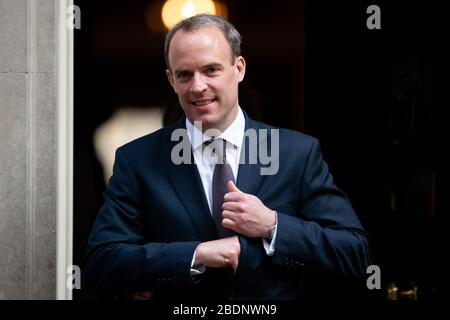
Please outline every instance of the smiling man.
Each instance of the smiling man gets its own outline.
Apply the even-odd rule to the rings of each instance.
[[[238,104],[238,87],[245,74],[246,63],[240,52],[240,35],[232,25],[221,17],[209,15],[198,15],[179,22],[167,35],[165,49],[168,79],[178,97],[185,115],[178,122],[123,146],[117,150],[114,171],[105,194],[105,202],[92,229],[85,268],[91,288],[116,292],[152,292],[152,298],[213,299],[297,299],[303,295],[299,284],[301,275],[309,270],[346,280],[362,280],[369,262],[369,251],[367,237],[346,195],[336,187],[321,154],[318,141],[312,137],[286,129],[279,129],[250,119]],[[246,130],[263,131],[277,130],[278,148],[271,148],[271,136],[257,139],[257,149],[266,148],[268,153],[278,152],[279,170],[273,175],[261,175],[261,163],[240,163],[241,156],[252,152],[244,142]],[[171,138],[175,130],[184,130],[190,144],[188,157],[195,161],[175,165],[170,155],[176,144]],[[213,152],[205,154],[204,149],[212,147]],[[212,129],[218,134],[210,135]]]
[[[190,122],[201,121],[204,130],[214,128],[224,132],[236,118],[238,111],[238,84],[243,80],[245,73],[245,61],[243,57],[232,51],[222,31],[216,27],[210,26],[194,31],[188,31],[180,30],[173,35],[167,55],[168,70],[166,72],[169,80],[179,98],[180,104],[186,116]]]

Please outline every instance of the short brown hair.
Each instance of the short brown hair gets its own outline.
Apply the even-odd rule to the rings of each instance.
[[[219,16],[206,14],[199,14],[183,20],[177,23],[167,34],[165,40],[164,53],[167,67],[169,67],[169,59],[168,59],[170,43],[175,33],[180,30],[193,32],[203,27],[211,26],[216,27],[222,32],[230,47],[232,63],[234,62],[235,58],[241,55],[241,35],[231,23]]]

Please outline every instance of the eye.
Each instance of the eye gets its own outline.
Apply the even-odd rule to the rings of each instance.
[[[176,76],[177,80],[182,81],[180,82],[185,82],[189,80],[192,74],[193,73],[188,70],[181,70],[177,72],[176,71]]]
[[[220,67],[216,66],[210,66],[206,68],[206,72],[207,74],[211,74],[213,75],[219,72],[220,71]]]
[[[188,74],[186,71],[182,71],[178,73],[178,78],[186,78]]]

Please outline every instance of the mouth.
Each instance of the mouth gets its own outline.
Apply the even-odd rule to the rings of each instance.
[[[211,104],[217,100],[218,99],[215,98],[211,99],[205,99],[193,101],[190,101],[191,104],[198,107],[206,106]]]

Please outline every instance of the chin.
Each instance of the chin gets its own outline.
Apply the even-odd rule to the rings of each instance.
[[[191,115],[191,119],[193,119],[193,121],[201,121],[203,125],[214,123],[217,118],[217,117],[215,114],[207,112],[196,112],[192,114]]]

